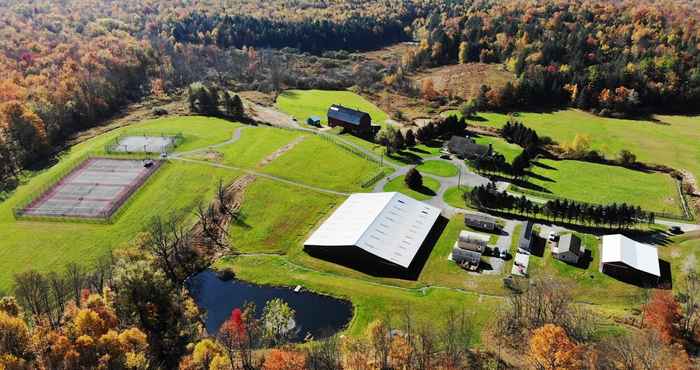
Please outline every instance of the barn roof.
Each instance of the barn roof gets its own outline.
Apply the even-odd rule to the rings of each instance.
[[[475,156],[482,157],[490,154],[491,148],[486,145],[476,144],[474,140],[465,137],[459,136],[452,136],[448,143],[448,149],[453,153],[458,155],[467,156]]]
[[[387,193],[360,193],[351,195],[309,238],[304,244],[308,246],[339,247],[356,246],[374,255],[403,267],[408,268],[440,214],[440,209],[425,204],[400,193],[389,192]]]
[[[331,118],[339,120],[348,123],[359,126],[364,116],[369,116],[368,113],[334,104],[329,107],[327,115],[329,119]]]
[[[604,235],[603,240],[601,258],[601,263],[623,263],[635,269],[660,277],[660,268],[657,248],[636,241],[619,234],[614,235]]]
[[[493,224],[497,223],[497,220],[493,217],[487,215],[474,213],[466,213],[465,216],[465,220],[469,220],[475,222],[493,223]]]

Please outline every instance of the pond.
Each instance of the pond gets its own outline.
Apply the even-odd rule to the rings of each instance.
[[[295,292],[291,288],[256,285],[235,279],[229,280],[222,280],[213,270],[206,270],[188,279],[187,286],[199,307],[206,312],[205,323],[207,331],[211,334],[217,333],[219,328],[230,316],[232,310],[236,308],[243,308],[247,302],[255,303],[257,315],[259,318],[266,303],[275,298],[279,298],[288,303],[291,308],[295,310],[296,335],[291,339],[298,342],[302,341],[309,336],[315,339],[321,339],[334,334],[346,327],[353,315],[352,304],[348,301],[305,291]]]

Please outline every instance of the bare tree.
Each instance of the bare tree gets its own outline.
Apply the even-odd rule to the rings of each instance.
[[[22,306],[32,314],[37,319],[46,317],[54,328],[58,324],[58,320],[53,314],[52,305],[50,299],[50,290],[48,281],[44,275],[34,270],[29,270],[15,275],[14,279],[15,289],[14,287],[15,295]]]
[[[53,300],[55,303],[59,312],[60,313],[64,312],[65,308],[66,302],[71,293],[71,288],[68,282],[66,277],[54,272],[49,273],[47,278]]]
[[[681,332],[688,338],[693,338],[700,328],[700,276],[693,270],[686,275],[686,289],[680,293],[678,299],[681,304],[682,316],[680,323]]]
[[[191,246],[191,236],[185,226],[183,226],[180,218],[173,215],[164,221],[159,217],[155,217],[152,221],[149,228],[149,238],[145,246],[149,252],[153,254],[156,259],[156,263],[165,273],[172,282],[179,285],[184,279],[178,271],[183,268],[185,277],[192,272],[185,260],[189,260],[185,255],[189,250]]]
[[[76,304],[79,305],[81,300],[81,296],[82,290],[86,287],[87,279],[87,274],[83,267],[75,263],[70,263],[66,266],[65,277],[69,286],[71,290]]]

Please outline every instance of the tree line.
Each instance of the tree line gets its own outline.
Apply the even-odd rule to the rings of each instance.
[[[399,17],[383,18],[360,16],[350,16],[339,21],[327,18],[309,19],[298,21],[279,20],[243,15],[208,15],[194,10],[182,18],[170,19],[161,25],[177,42],[210,45],[215,45],[221,48],[242,48],[246,46],[278,48],[290,47],[305,52],[320,54],[329,50],[370,50],[403,41],[407,41],[409,37],[404,28],[408,24]],[[412,19],[412,15],[406,15],[404,19]]]
[[[619,204],[615,203],[607,205],[596,205],[564,199],[549,200],[544,205],[531,201],[524,195],[519,197],[511,195],[506,191],[498,191],[494,183],[490,183],[472,189],[469,193],[464,193],[464,200],[480,208],[513,211],[517,211],[523,214],[541,216],[554,221],[562,221],[573,223],[621,229],[626,229],[641,223],[653,224],[655,220],[655,213],[642,210],[639,206],[629,205],[625,203]]]

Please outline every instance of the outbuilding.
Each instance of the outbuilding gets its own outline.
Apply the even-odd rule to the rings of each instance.
[[[353,194],[333,212],[334,213],[317,228],[304,244],[306,251],[315,255],[354,260],[362,256],[362,261],[369,263],[379,262],[408,270],[440,215],[441,210],[397,192],[386,192],[384,193],[361,193]]]
[[[558,243],[552,244],[552,256],[557,259],[573,264],[577,264],[586,250],[582,247],[581,239],[575,235],[570,233],[560,236]]]
[[[321,125],[321,118],[317,116],[309,116],[307,120],[307,124],[313,126],[320,127]]]
[[[532,252],[532,247],[533,233],[532,233],[534,225],[533,221],[527,221],[523,228],[519,237],[518,248],[522,251],[528,254]]]
[[[470,270],[475,270],[479,267],[481,260],[482,254],[478,252],[470,250],[463,249],[458,246],[458,243],[455,243],[452,251],[451,258],[455,263],[464,268]]]
[[[660,266],[657,248],[653,246],[641,243],[619,234],[607,235],[603,237],[600,264],[599,268],[601,272],[625,281],[635,281],[643,284],[648,282],[657,283],[661,275]]]
[[[490,239],[489,235],[467,231],[461,231],[459,235],[458,242],[458,247],[462,249],[478,252],[483,254]]]
[[[493,217],[487,215],[472,213],[466,213],[464,219],[465,225],[471,227],[490,231],[495,230],[498,226],[497,220]]]

